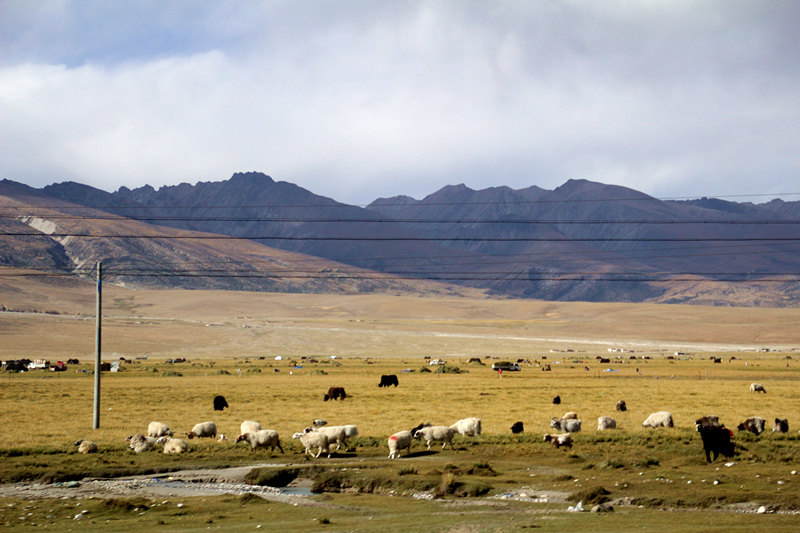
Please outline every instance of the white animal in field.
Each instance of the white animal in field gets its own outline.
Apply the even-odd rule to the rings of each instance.
[[[389,455],[388,459],[395,459],[399,457],[399,454],[402,449],[406,449],[409,454],[413,438],[410,431],[404,430],[406,431],[401,431],[390,436],[388,440]]]
[[[75,444],[78,448],[78,452],[82,454],[97,453],[98,447],[94,442],[86,440],[78,440]]]
[[[598,430],[601,431],[611,429],[616,429],[616,422],[613,418],[606,416],[599,416],[598,419]]]
[[[187,437],[190,439],[197,437],[198,438],[211,437],[216,437],[217,433],[217,429],[215,423],[210,421],[196,424],[188,434],[187,432]]]
[[[582,421],[578,419],[563,419],[553,418],[551,421],[550,427],[555,429],[559,431],[571,433],[580,432],[581,430]]]
[[[458,421],[449,427],[453,428],[459,435],[468,436],[476,436],[481,434],[481,422],[480,418],[470,417]]]
[[[149,423],[148,428],[148,436],[156,438],[164,436],[173,436],[173,432],[169,428],[167,425],[161,422],[154,421]]]
[[[568,448],[572,448],[572,438],[571,433],[553,434],[545,434],[543,440],[548,441],[552,443],[553,447],[558,448],[564,446]]]
[[[666,411],[661,411],[650,414],[641,425],[644,427],[654,428],[661,427],[674,427],[673,419],[671,413]]]
[[[258,431],[262,429],[260,423],[252,420],[244,420],[240,425],[240,434],[246,434],[244,433],[254,432]]]
[[[181,439],[163,436],[157,439],[157,443],[162,444],[164,447],[163,454],[180,454],[185,452],[189,450],[189,444],[185,441]]]
[[[318,458],[322,453],[326,453],[329,459],[331,455],[328,436],[324,433],[314,431],[308,432],[301,432],[295,433],[292,438],[295,439],[299,439],[305,448],[305,453],[311,457]],[[316,447],[318,449],[317,454],[313,456],[312,449]]]
[[[448,426],[429,426],[416,431],[413,438],[421,438],[426,441],[427,449],[430,450],[432,442],[443,442],[442,449],[444,449],[448,443],[454,451],[452,440],[456,432],[456,430]]]
[[[262,429],[260,430],[241,434],[237,437],[236,442],[246,441],[251,445],[251,450],[255,452],[256,448],[265,448],[270,447],[272,452],[276,446],[283,454],[284,451],[281,445],[277,431],[270,429]]]

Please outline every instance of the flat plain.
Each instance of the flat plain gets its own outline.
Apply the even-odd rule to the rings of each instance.
[[[0,373],[0,405],[3,409],[0,523],[16,529],[73,527],[76,513],[87,510],[80,529],[248,530],[280,524],[297,531],[389,531],[628,530],[659,527],[667,518],[675,530],[726,530],[758,526],[795,531],[800,521],[800,481],[797,476],[800,441],[800,310],[625,304],[601,304],[382,295],[350,296],[183,291],[137,291],[116,287],[103,288],[102,360],[121,361],[121,373],[102,373],[101,428],[92,430],[95,289],[88,283],[63,284],[23,278],[0,283],[0,359],[80,360],[65,372]],[[143,490],[102,494],[79,491],[95,479],[179,475],[177,471],[198,469],[213,478],[221,467],[264,466],[267,472],[285,472],[298,484],[314,484],[317,494],[284,501],[233,495],[156,494]],[[278,431],[286,453],[252,452],[242,443],[193,440],[191,452],[174,458],[155,451],[137,455],[126,450],[125,436],[145,430],[151,419],[166,422],[180,437],[195,423],[211,419],[230,438],[246,418]],[[390,434],[426,422],[448,425],[468,415],[482,418],[482,436],[456,438],[454,451],[414,442],[411,455],[389,462],[385,440]],[[306,459],[293,435],[316,418],[358,426],[359,436],[331,458]],[[735,432],[737,455],[707,465],[693,420],[714,413]],[[571,449],[554,449],[542,439],[551,419],[576,410],[584,424]],[[790,433],[754,435],[734,430],[748,416],[789,419]],[[672,413],[677,427],[647,431],[639,425],[649,413],[662,410]],[[568,513],[580,500],[587,508],[601,500],[612,501],[614,513]],[[73,442],[90,438],[101,446],[98,455],[77,455]],[[496,373],[489,365],[500,360],[521,361],[521,372]],[[349,394],[347,400],[324,402],[322,396],[329,386],[343,386]],[[55,482],[42,500],[21,489],[34,482]],[[596,419],[603,414],[616,418],[618,430],[597,432]],[[400,387],[377,388],[381,374],[397,374]],[[231,407],[221,412],[211,409],[215,394],[224,394]],[[749,393],[751,382],[764,383],[766,394]],[[526,432],[512,436],[509,427],[522,420]],[[629,411],[614,411],[618,399],[626,399]],[[75,490],[76,500],[59,499],[68,490]],[[447,365],[429,365],[431,359],[444,359]]]

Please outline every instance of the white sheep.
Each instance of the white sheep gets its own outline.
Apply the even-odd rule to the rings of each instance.
[[[558,430],[564,432],[573,433],[581,431],[582,421],[578,419],[565,419],[553,418],[551,421],[550,427]]]
[[[560,434],[553,435],[549,434],[544,434],[544,441],[549,441],[556,448],[563,446],[570,448],[572,447],[572,437],[570,433],[564,433]]]
[[[651,413],[647,418],[641,425],[644,427],[656,428],[657,427],[674,427],[673,419],[671,413],[666,411]]]
[[[609,429],[616,429],[616,420],[608,416],[599,416],[598,419],[598,431],[601,431]]]
[[[569,419],[578,419],[578,413],[576,412],[566,412],[561,418],[562,420]]]
[[[399,457],[400,450],[407,449],[407,453],[410,454],[410,450],[413,439],[410,431],[405,430],[394,434],[389,437],[388,442],[389,454],[388,459],[395,459]]]
[[[431,442],[443,441],[442,448],[443,450],[448,443],[454,451],[452,440],[456,432],[456,430],[448,426],[429,426],[416,431],[413,438],[421,438],[426,441],[427,449],[431,450]]]
[[[269,447],[272,452],[277,447],[283,454],[284,451],[281,445],[277,431],[270,429],[262,429],[257,431],[244,433],[237,436],[236,443],[243,441],[247,441],[250,445],[253,452],[255,452],[257,448],[265,448]]]
[[[85,440],[78,440],[75,444],[78,448],[78,452],[82,454],[97,453],[98,449],[97,445],[93,442]]]
[[[137,453],[145,452],[151,450],[155,446],[157,439],[138,433],[130,436],[126,439],[129,443],[129,449]]]
[[[454,429],[459,434],[465,436],[475,436],[481,434],[481,419],[475,417],[471,417],[460,420],[449,427]]]
[[[163,454],[180,454],[189,450],[189,444],[185,441],[181,439],[166,437],[168,436],[164,436],[157,439],[157,443],[164,446]]]
[[[244,420],[240,425],[240,435],[242,434],[259,431],[262,429],[260,423],[250,420]]]
[[[210,421],[196,424],[188,434],[187,432],[187,437],[190,439],[197,437],[197,438],[208,437],[215,437],[217,434],[217,429],[215,423]]]
[[[173,436],[173,431],[165,424],[161,422],[153,421],[148,424],[148,436],[156,438],[164,436]]]
[[[315,427],[321,427],[327,425],[327,421],[322,419],[315,419],[312,421],[312,425]]]
[[[766,394],[766,391],[763,385],[759,383],[752,383],[750,386],[750,392],[761,392],[765,394]]]
[[[304,446],[306,454],[317,459],[324,451],[330,459],[331,454],[329,445],[330,445],[328,437],[325,433],[313,431],[309,432],[301,432],[295,433],[292,438],[295,439],[299,439]],[[318,448],[317,454],[313,455],[311,451],[314,447]]]
[[[324,426],[315,428],[309,427],[305,428],[304,433],[318,432],[326,435],[330,444],[336,443],[336,449],[333,451],[338,451],[343,446],[346,450],[348,446],[347,439],[347,433],[355,430],[355,434],[357,434],[356,426],[351,426],[349,430],[344,426]]]

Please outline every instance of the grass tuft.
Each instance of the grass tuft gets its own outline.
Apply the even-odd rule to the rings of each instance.
[[[611,499],[607,496],[612,493],[600,485],[595,487],[575,492],[569,495],[568,500],[576,502],[582,501],[585,504],[592,504],[590,505],[605,503]]]

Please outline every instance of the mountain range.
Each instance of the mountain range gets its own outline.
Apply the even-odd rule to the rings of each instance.
[[[800,202],[741,203],[709,198],[685,201],[660,200],[632,189],[584,180],[570,180],[551,191],[534,186],[517,190],[502,186],[475,191],[463,185],[447,186],[420,200],[404,196],[377,199],[366,207],[347,205],[260,173],[235,173],[229,180],[160,187],[121,188],[111,193],[74,182],[64,182],[37,189],[4,179],[0,186],[0,266],[85,275],[99,259],[115,283],[138,286],[305,292],[363,292],[384,291],[453,294],[475,289],[489,296],[557,300],[651,302],[762,306],[796,306],[800,300]]]

